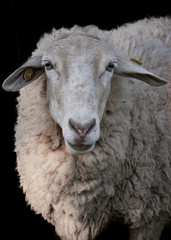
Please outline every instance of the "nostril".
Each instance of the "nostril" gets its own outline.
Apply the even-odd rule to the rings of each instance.
[[[95,121],[96,123],[95,119],[93,119],[89,121],[88,121],[85,123],[81,123],[76,121],[72,119],[69,119],[69,124],[72,129],[81,137],[85,137],[95,125]]]

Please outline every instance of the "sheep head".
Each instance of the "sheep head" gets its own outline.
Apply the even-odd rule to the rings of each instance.
[[[32,57],[4,81],[3,88],[8,91],[16,91],[37,79],[40,76],[45,73],[47,80],[47,95],[49,102],[49,108],[52,117],[62,129],[63,136],[67,147],[73,154],[84,154],[90,152],[94,147],[96,142],[100,136],[100,123],[102,119],[106,104],[110,91],[111,83],[114,79],[115,75],[125,77],[141,80],[151,85],[158,86],[168,83],[164,80],[134,63],[118,55],[118,51],[112,42],[99,39],[99,38],[76,33],[74,34],[69,34],[63,38],[52,41],[46,44],[40,44],[39,48],[34,52]]]

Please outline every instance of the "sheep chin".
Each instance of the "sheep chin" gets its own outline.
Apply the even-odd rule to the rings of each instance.
[[[85,144],[77,145],[72,144],[65,140],[65,143],[68,150],[72,153],[76,155],[82,155],[86,154],[90,152],[94,149],[95,145],[95,143],[86,145]]]

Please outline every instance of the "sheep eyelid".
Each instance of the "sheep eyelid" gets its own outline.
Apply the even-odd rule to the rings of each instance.
[[[111,72],[114,70],[116,64],[117,64],[116,60],[111,60],[108,64],[106,68],[106,71]]]
[[[53,64],[49,61],[45,61],[44,60],[43,65],[46,69],[46,70],[50,70],[54,69],[54,68]]]

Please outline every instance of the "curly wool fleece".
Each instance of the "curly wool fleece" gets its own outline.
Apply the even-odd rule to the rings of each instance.
[[[171,96],[167,86],[156,88],[139,81],[126,80],[122,77],[116,77],[112,84],[110,94],[101,124],[101,136],[93,151],[85,155],[79,156],[74,155],[67,150],[64,143],[60,127],[52,120],[49,111],[46,93],[46,76],[43,75],[33,83],[20,90],[20,95],[18,99],[18,123],[16,127],[16,139],[17,167],[20,177],[20,182],[28,202],[37,213],[41,213],[44,218],[55,226],[57,234],[63,239],[70,240],[80,240],[93,239],[111,220],[123,222],[130,225],[132,239],[140,239],[133,236],[139,228],[143,228],[142,239],[157,239],[171,213],[171,136],[169,132],[168,112],[171,111]],[[158,75],[169,80],[170,52],[171,34],[166,34],[166,26],[171,30],[171,22],[169,18],[159,19],[146,19],[133,24],[128,24],[118,29],[107,32],[103,32],[93,27],[83,28],[75,27],[70,30],[63,29],[58,31],[54,30],[52,34],[45,35],[39,43],[37,53],[42,45],[46,45],[49,39],[66,32],[83,31],[97,32],[99,36],[108,35],[119,49],[123,51],[126,56],[135,56],[144,62],[144,67]]]

